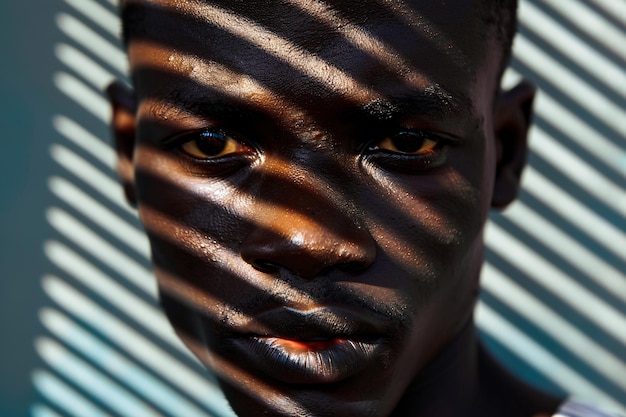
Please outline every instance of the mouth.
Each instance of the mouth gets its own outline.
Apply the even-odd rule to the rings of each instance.
[[[231,339],[233,348],[247,360],[255,368],[274,379],[291,384],[327,384],[341,381],[355,375],[365,368],[376,364],[385,346],[385,341],[373,324],[344,311],[323,309],[310,312],[301,312],[285,308],[281,308],[261,315],[257,318],[272,330],[268,332],[249,334]]]
[[[272,378],[291,384],[326,384],[340,381],[357,373],[372,362],[380,346],[380,342],[337,338],[321,340],[295,340],[276,337],[250,337],[237,340],[235,344],[257,368]]]

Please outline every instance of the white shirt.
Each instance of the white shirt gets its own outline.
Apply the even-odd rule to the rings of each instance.
[[[615,411],[610,411],[588,403],[578,400],[571,399],[563,403],[557,412],[553,417],[626,417],[626,416]]]

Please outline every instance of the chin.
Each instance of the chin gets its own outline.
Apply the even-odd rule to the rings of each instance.
[[[222,389],[236,415],[240,417],[256,417],[261,416],[276,417],[384,417],[390,414],[390,407],[385,407],[384,401],[368,400],[353,401],[349,398],[341,398],[340,394],[329,392],[333,387],[317,388],[309,387],[298,390],[292,387],[290,392],[284,392],[278,388],[265,394],[262,398],[250,392],[244,392],[228,383],[221,382]]]

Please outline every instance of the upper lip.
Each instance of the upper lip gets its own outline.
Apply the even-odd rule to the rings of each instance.
[[[249,329],[245,332],[246,336],[259,337],[273,337],[300,341],[326,339],[336,339],[369,340],[382,337],[383,331],[383,326],[378,320],[351,309],[336,307],[323,307],[311,309],[305,311],[286,307],[281,307],[266,311],[254,316]]]

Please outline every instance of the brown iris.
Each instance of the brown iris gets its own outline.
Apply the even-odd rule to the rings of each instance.
[[[204,131],[195,138],[186,142],[181,145],[181,150],[190,156],[199,159],[214,159],[233,154],[251,151],[251,148],[227,133],[220,131]]]
[[[427,154],[435,148],[438,144],[438,142],[428,137],[422,132],[418,132],[404,131],[387,137],[372,147],[372,149],[390,151],[396,153],[416,155],[422,155]]]

